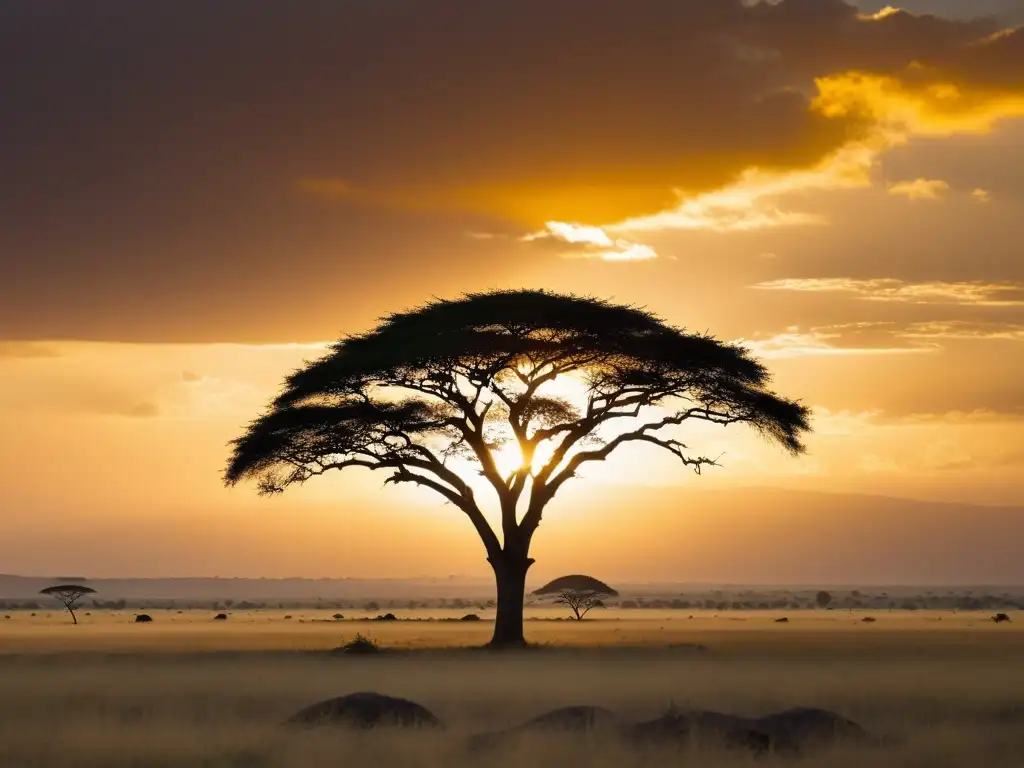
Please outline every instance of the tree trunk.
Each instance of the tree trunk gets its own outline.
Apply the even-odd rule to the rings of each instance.
[[[497,590],[497,613],[494,626],[494,632],[488,648],[521,648],[526,646],[523,624],[523,612],[525,593],[525,580],[528,569],[535,562],[527,557],[503,551],[500,556],[488,559],[495,573]]]
[[[73,609],[71,606],[67,606],[69,613],[70,613],[73,620],[73,624],[77,626],[77,618]]]

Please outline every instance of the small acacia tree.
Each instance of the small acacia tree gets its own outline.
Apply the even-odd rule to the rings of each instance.
[[[573,613],[576,620],[582,620],[588,612],[594,608],[605,607],[603,601],[608,595],[590,591],[562,590],[554,602],[560,604],[568,606]]]
[[[96,590],[83,585],[66,584],[64,585],[55,585],[42,589],[39,594],[51,596],[59,600],[65,607],[72,617],[73,623],[77,625],[77,619],[74,609],[83,597],[90,594],[95,594]]]
[[[587,464],[602,461],[626,443],[644,443],[664,450],[697,472],[716,461],[695,453],[667,431],[688,423],[746,424],[796,455],[803,451],[802,434],[809,429],[807,408],[770,391],[768,371],[742,347],[672,327],[645,310],[595,299],[537,291],[498,291],[433,302],[413,311],[388,316],[371,332],[343,338],[322,358],[291,374],[270,408],[235,441],[224,479],[229,486],[247,478],[256,481],[261,494],[273,494],[334,469],[362,468],[387,473],[387,483],[413,483],[433,491],[462,511],[476,528],[497,582],[497,610],[492,647],[523,645],[523,604],[531,541],[554,495]],[[467,470],[472,465],[490,488],[500,530],[491,527]],[[552,384],[563,377],[576,377],[582,395],[579,404],[553,390]],[[512,470],[502,471],[496,453],[509,444],[517,447],[522,460]]]

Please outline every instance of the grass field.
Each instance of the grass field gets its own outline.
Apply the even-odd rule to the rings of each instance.
[[[598,703],[634,720],[655,717],[671,703],[752,715],[798,705],[830,708],[874,731],[902,737],[903,744],[869,755],[842,748],[803,763],[828,768],[875,766],[1016,768],[1024,763],[1024,621],[995,626],[984,614],[875,613],[874,624],[860,623],[861,613],[792,612],[788,624],[775,624],[775,614],[744,613],[608,612],[582,623],[539,619],[528,622],[528,637],[544,647],[512,655],[497,655],[464,647],[486,641],[490,622],[401,621],[397,622],[334,621],[325,613],[240,612],[219,623],[207,612],[151,611],[153,624],[131,625],[132,614],[94,613],[76,627],[55,610],[48,616],[17,613],[0,625],[0,766],[19,766],[469,766],[481,763],[462,749],[467,734],[504,727],[561,705]],[[450,726],[444,733],[290,732],[278,726],[289,714],[316,700],[365,689],[411,698],[430,708]],[[695,752],[684,756],[631,751],[575,736],[529,740],[485,762],[495,768],[567,766],[751,765],[752,757],[734,753]],[[376,657],[340,657],[322,653],[358,633],[370,635],[391,651]]]

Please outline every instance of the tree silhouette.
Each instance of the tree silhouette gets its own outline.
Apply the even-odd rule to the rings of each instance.
[[[557,578],[535,590],[532,594],[538,596],[557,595],[565,591],[588,592],[599,593],[607,597],[617,597],[619,593],[607,584],[593,577],[580,574],[573,574]]]
[[[73,624],[77,625],[77,618],[75,614],[74,609],[83,597],[90,594],[95,594],[96,590],[86,586],[71,584],[64,584],[60,585],[54,585],[43,589],[39,593],[54,597],[62,603],[70,614],[73,620]]]
[[[591,609],[598,607],[604,607],[603,599],[609,595],[591,591],[563,590],[554,602],[569,607],[577,620],[582,620]]]
[[[815,602],[819,608],[826,608],[832,601],[832,597],[829,592],[822,590],[815,595]]]
[[[545,509],[560,488],[588,464],[601,461],[627,442],[660,447],[697,472],[716,461],[695,453],[665,431],[684,423],[747,424],[796,455],[805,450],[800,437],[809,429],[807,408],[768,390],[769,372],[742,347],[670,326],[646,310],[591,298],[521,290],[471,294],[455,300],[436,300],[420,308],[386,317],[374,331],[340,339],[324,357],[291,374],[270,408],[235,441],[224,479],[229,486],[248,478],[256,481],[261,494],[273,494],[331,470],[355,467],[385,471],[388,483],[412,483],[431,490],[465,513],[479,534],[497,583],[497,610],[491,647],[523,645],[523,604],[530,546]],[[459,458],[485,479],[501,529],[493,529]],[[568,376],[580,381],[580,404],[551,391],[552,382]],[[505,445],[519,448],[521,463],[504,473],[495,455]],[[618,424],[630,428],[608,434]]]

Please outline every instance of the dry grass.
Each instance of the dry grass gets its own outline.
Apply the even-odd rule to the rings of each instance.
[[[832,768],[1014,767],[1024,765],[1024,634],[1016,624],[998,627],[978,616],[879,614],[875,625],[860,625],[846,614],[792,615],[790,625],[773,625],[769,615],[744,614],[639,620],[607,614],[604,620],[579,623],[538,621],[529,623],[530,637],[564,645],[508,656],[462,649],[392,651],[379,657],[341,657],[300,651],[333,647],[361,631],[392,647],[449,646],[484,640],[490,627],[435,622],[359,623],[286,620],[275,615],[213,623],[212,616],[153,612],[155,622],[145,626],[128,625],[129,616],[93,616],[76,628],[57,618],[17,616],[0,627],[0,766],[450,766],[454,768],[479,764],[460,748],[468,733],[506,726],[557,706],[588,703],[607,706],[632,719],[652,718],[671,702],[752,715],[795,705],[822,706],[853,718],[872,730],[905,736],[906,744],[876,755],[839,751],[804,764]],[[372,690],[419,700],[450,724],[447,733],[366,734],[287,732],[278,726],[287,715],[316,700],[359,690]],[[579,738],[528,741],[487,762],[493,768],[583,765],[622,768],[676,764],[725,768],[750,764],[747,756],[705,753],[679,757],[626,751]],[[709,649],[668,648],[669,643],[702,643]]]

